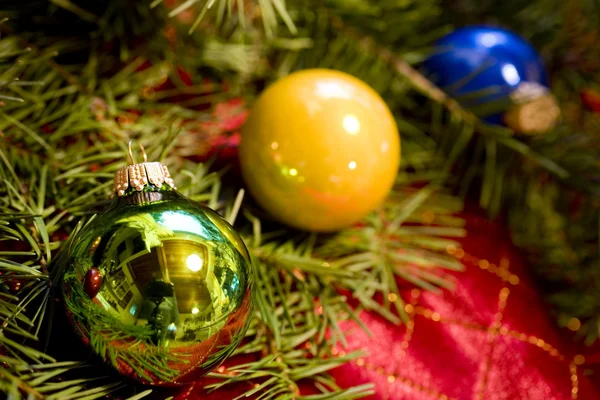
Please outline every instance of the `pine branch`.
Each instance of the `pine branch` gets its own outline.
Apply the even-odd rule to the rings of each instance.
[[[168,16],[172,18],[187,13],[193,12],[194,8],[199,13],[193,20],[189,29],[189,33],[194,32],[205,19],[210,17],[215,25],[219,26],[228,22],[232,22],[245,29],[248,24],[247,16],[250,16],[250,21],[251,25],[255,24],[260,16],[263,27],[267,36],[273,36],[281,19],[287,28],[292,34],[296,34],[296,28],[292,19],[287,10],[284,2],[279,0],[238,1],[230,0],[186,0],[169,11]],[[152,2],[151,7],[155,7],[163,1],[161,0],[156,0]]]
[[[246,392],[265,398],[352,399],[371,394],[370,385],[341,390],[326,373],[359,353],[332,359],[331,346],[345,343],[344,329],[352,320],[366,330],[348,304],[351,295],[361,309],[373,310],[396,324],[406,317],[398,284],[407,282],[429,290],[452,286],[442,270],[459,270],[463,267],[443,254],[464,232],[461,219],[453,216],[462,205],[444,191],[449,182],[464,194],[480,180],[480,204],[496,213],[511,199],[510,215],[517,243],[532,250],[539,273],[555,281],[571,283],[549,298],[561,307],[560,318],[565,323],[580,317],[583,335],[595,339],[600,301],[590,287],[597,283],[598,227],[594,215],[597,169],[589,135],[565,152],[564,145],[574,138],[571,129],[559,130],[542,140],[521,140],[504,128],[487,126],[420,75],[413,65],[424,58],[430,41],[450,26],[442,22],[442,8],[435,2],[329,1],[325,3],[266,1],[255,2],[211,1],[186,1],[169,16],[160,3],[107,2],[101,10],[63,0],[54,3],[65,9],[52,15],[53,26],[27,24],[30,14],[17,12],[0,39],[0,95],[4,101],[0,130],[7,140],[0,143],[0,319],[3,324],[0,342],[7,349],[8,379],[0,379],[4,388],[15,394],[54,394],[56,398],[97,397],[114,390],[130,394],[119,382],[94,381],[94,372],[59,381],[59,377],[81,373],[65,361],[34,366],[50,358],[35,341],[45,332],[42,323],[49,300],[48,290],[65,272],[54,252],[58,247],[68,248],[76,236],[79,218],[85,220],[106,205],[113,172],[124,165],[127,140],[137,138],[153,158],[165,160],[184,195],[209,204],[233,222],[239,214],[237,225],[250,248],[257,268],[257,311],[250,322],[245,343],[235,354],[254,354],[256,361],[213,375],[223,380],[209,388],[257,379],[262,383]],[[384,96],[396,115],[403,142],[403,163],[395,189],[385,206],[356,226],[332,236],[310,235],[285,229],[263,232],[268,216],[244,203],[226,171],[217,171],[188,159],[214,119],[214,104],[240,93],[250,102],[264,83],[297,69],[320,66],[345,70],[365,80]],[[564,182],[592,193],[579,222],[568,228],[567,196],[560,191]],[[60,30],[65,21],[76,22],[77,33],[91,36],[90,42],[74,39]],[[297,382],[309,379],[322,395],[300,396]],[[180,65],[194,77],[191,84],[182,79]],[[186,14],[198,5],[193,21],[185,22]],[[213,81],[200,83],[208,68]],[[96,340],[95,345],[105,354],[106,343]],[[288,24],[288,30],[278,30],[278,21]],[[557,262],[570,268],[553,269]]]
[[[41,266],[53,262],[50,275],[34,276],[43,286],[26,286],[13,301],[40,299],[42,305],[48,303],[48,284],[55,284],[65,273],[60,257],[52,262],[47,249],[58,247],[58,242],[49,242],[53,234],[66,231],[74,241],[77,231],[75,224],[79,216],[88,216],[104,207],[114,171],[124,164],[126,150],[124,144],[128,138],[134,137],[144,144],[150,155],[164,155],[182,192],[194,199],[207,202],[233,219],[240,208],[239,201],[220,193],[223,172],[209,173],[206,167],[188,161],[177,152],[178,138],[192,136],[197,127],[189,116],[210,120],[210,114],[167,103],[162,99],[144,95],[145,91],[164,80],[174,71],[166,63],[139,70],[144,60],[134,60],[101,79],[92,74],[108,69],[103,63],[115,63],[110,58],[103,61],[92,53],[89,63],[81,68],[80,84],[74,85],[50,64],[29,63],[17,73],[22,78],[45,76],[44,86],[17,93],[27,100],[21,105],[12,105],[3,112],[11,116],[2,128],[14,145],[0,147],[7,169],[2,175],[7,202],[2,209],[5,214],[17,211],[23,228],[15,230],[14,213],[7,217],[6,233],[30,244]],[[392,247],[373,250],[371,255],[342,236],[327,239],[312,237],[289,241],[289,231],[283,236],[261,233],[259,220],[242,207],[241,212],[251,218],[246,228],[241,224],[240,230],[254,233],[249,239],[258,270],[259,312],[253,320],[248,335],[249,342],[237,351],[276,356],[274,381],[259,390],[265,396],[275,393],[297,396],[297,381],[309,378],[318,383],[328,381],[326,371],[344,362],[347,358],[326,361],[332,344],[345,341],[340,322],[348,319],[359,320],[339,291],[349,289],[365,306],[376,307],[371,297],[378,293],[398,293],[394,275],[405,261],[391,259],[397,249]],[[403,209],[404,194],[394,203],[383,213],[396,220],[392,227],[373,236],[371,224],[377,224],[377,218],[349,233],[363,238],[365,247],[382,240],[379,236],[414,235],[414,227],[402,233],[402,222],[416,220],[410,215],[423,212],[423,198],[417,197],[400,221],[396,215]],[[67,390],[74,395],[93,396],[119,389],[119,384],[97,387],[94,381],[75,380],[68,388],[60,387],[61,396]],[[319,383],[319,388],[333,398],[348,399],[370,394],[369,386],[345,390]],[[421,170],[438,170],[442,164],[435,156],[423,153],[404,166]],[[423,233],[420,240],[407,241],[406,248],[414,251],[421,246],[442,248],[448,241]],[[432,284],[446,284],[432,275],[424,275],[414,268],[403,270],[402,277],[413,277],[427,288],[433,288]],[[35,360],[46,357],[32,347],[13,344],[14,352],[22,352]],[[110,354],[107,343],[90,332],[93,345],[100,354]],[[21,325],[41,324],[43,312],[31,309],[36,318],[23,317],[18,320]],[[24,279],[25,264],[0,264],[5,271],[15,270]],[[380,311],[396,323],[404,309]],[[29,334],[14,322],[11,334],[22,337]],[[39,391],[39,381],[19,377],[20,381]],[[373,259],[372,266],[365,266],[361,259],[365,254]],[[3,321],[16,321],[17,313],[14,309]],[[40,235],[28,239],[27,233],[33,226]],[[87,140],[72,140],[84,131]],[[173,92],[174,97],[189,90],[184,88]],[[38,326],[30,338],[35,340],[40,330]],[[430,269],[435,265],[427,262],[423,267]],[[100,324],[104,320],[99,315],[94,320]],[[309,362],[306,358],[307,353],[316,358]],[[372,283],[366,291],[364,281]],[[71,245],[63,242],[63,251]],[[44,235],[42,226],[50,227]],[[131,113],[132,106],[141,112]],[[413,183],[407,180],[400,188]],[[344,253],[335,254],[333,247]]]
[[[361,51],[368,54],[376,54],[378,58],[391,66],[395,72],[405,79],[418,91],[429,98],[429,99],[441,104],[446,108],[455,116],[470,124],[477,124],[478,119],[474,114],[469,111],[464,109],[456,100],[450,97],[401,57],[393,54],[393,50],[386,46],[378,43],[372,38],[347,26],[341,18],[324,10],[323,12],[328,14],[333,28],[357,43]]]

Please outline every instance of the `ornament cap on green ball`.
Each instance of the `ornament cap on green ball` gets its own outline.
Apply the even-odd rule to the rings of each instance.
[[[400,161],[400,139],[394,118],[386,104],[376,91],[360,80],[343,72],[324,69],[313,69],[296,72],[272,84],[257,99],[243,128],[239,154],[242,173],[248,188],[256,201],[277,220],[295,228],[311,231],[331,232],[345,228],[357,222],[381,204],[393,186]]]
[[[77,333],[98,355],[124,375],[149,385],[179,385],[197,380],[215,368],[232,353],[245,334],[253,307],[252,288],[252,267],[249,254],[242,240],[229,224],[214,211],[183,196],[174,190],[174,185],[166,167],[159,163],[135,163],[132,156],[132,165],[118,171],[115,177],[115,198],[109,208],[90,222],[78,235],[66,258],[62,286],[67,314]]]
[[[144,162],[139,164],[135,162],[132,152],[132,140],[129,143],[129,156],[131,165],[122,168],[117,171],[114,178],[113,193],[118,196],[124,196],[135,191],[140,192],[148,189],[152,190],[161,190],[163,186],[175,189],[174,182],[170,175],[167,167],[159,162],[148,162],[146,153],[142,145],[139,145],[144,157]]]

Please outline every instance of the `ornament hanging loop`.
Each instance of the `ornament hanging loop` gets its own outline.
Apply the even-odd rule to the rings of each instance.
[[[130,140],[128,144],[128,153],[130,164],[133,165],[137,164],[133,156],[132,147],[133,140]],[[143,157],[144,163],[148,163],[148,158],[144,148],[142,144],[138,142],[138,145],[141,151]]]

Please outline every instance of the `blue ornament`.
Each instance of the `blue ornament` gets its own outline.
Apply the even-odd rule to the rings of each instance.
[[[537,84],[548,88],[548,77],[541,58],[537,51],[525,40],[513,32],[502,28],[482,26],[472,26],[456,30],[438,40],[434,54],[422,65],[433,82],[466,107],[471,107],[494,101],[507,106],[511,94],[524,82]],[[502,124],[502,111],[491,115],[485,115],[485,120],[491,123]]]

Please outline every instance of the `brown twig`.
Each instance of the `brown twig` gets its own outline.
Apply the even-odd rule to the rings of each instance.
[[[474,114],[466,110],[455,100],[448,95],[400,57],[394,55],[384,46],[378,45],[374,39],[368,36],[363,35],[353,29],[346,26],[340,17],[330,14],[330,19],[333,27],[337,30],[343,30],[346,36],[353,38],[365,52],[374,53],[382,60],[393,67],[397,73],[407,79],[410,84],[417,90],[436,102],[441,104],[454,114],[460,115],[463,120],[474,124],[479,120]]]

